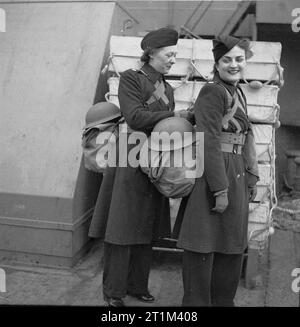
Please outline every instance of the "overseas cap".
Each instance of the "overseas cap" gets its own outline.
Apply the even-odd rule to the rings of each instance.
[[[213,41],[213,53],[215,62],[218,62],[219,59],[228,52],[241,41],[240,39],[229,35],[221,35],[216,37]],[[253,55],[252,51],[248,50],[247,49],[246,57],[249,58]]]
[[[178,33],[176,30],[169,28],[160,28],[160,29],[152,31],[145,35],[141,42],[141,46],[142,50],[146,50],[148,48],[158,48],[176,45],[178,40]]]

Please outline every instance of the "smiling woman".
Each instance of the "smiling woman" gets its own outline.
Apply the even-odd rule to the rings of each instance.
[[[231,83],[235,85],[242,77],[243,75],[244,69],[246,65],[245,51],[241,48],[239,46],[235,46],[234,48],[230,50],[227,54],[222,57],[216,65],[216,69],[218,72],[221,79],[227,82]]]
[[[222,49],[215,47],[214,51],[215,55],[214,73],[218,72],[221,79],[230,83],[236,84],[239,80],[243,79],[244,75],[244,70],[246,66],[246,61],[254,55],[250,49],[250,43],[248,39],[243,39],[239,40],[237,39],[236,44],[232,47],[230,51],[223,55]]]
[[[234,298],[239,281],[241,271],[243,254],[247,246],[247,234],[249,201],[253,201],[256,195],[256,185],[258,178],[258,172],[253,135],[250,122],[247,115],[247,105],[245,95],[237,82],[242,78],[247,59],[252,54],[249,49],[249,43],[230,36],[222,36],[213,41],[213,51],[215,62],[215,69],[214,80],[208,83],[201,89],[194,107],[197,132],[204,132],[204,175],[196,180],[195,185],[188,199],[183,199],[183,205],[186,205],[178,242],[178,246],[184,249],[183,258],[183,279],[184,289],[183,306],[234,306]]]

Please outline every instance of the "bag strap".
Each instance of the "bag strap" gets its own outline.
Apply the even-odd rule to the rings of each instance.
[[[169,100],[165,94],[165,87],[164,82],[161,82],[157,81],[154,83],[146,72],[141,69],[132,69],[135,71],[141,73],[148,78],[149,81],[153,84],[155,89],[150,97],[146,102],[147,105],[149,105],[158,100],[162,99],[165,104],[167,105],[169,104]]]
[[[221,86],[225,90],[227,98],[227,107],[226,114],[223,116],[222,121],[222,125],[224,129],[228,129],[228,122],[230,121],[234,124],[237,129],[236,133],[238,133],[242,130],[241,126],[238,121],[234,118],[234,116],[238,107],[239,102],[238,98],[238,94],[236,91],[233,96],[232,96],[228,90],[223,84],[218,82],[219,81],[211,81]]]

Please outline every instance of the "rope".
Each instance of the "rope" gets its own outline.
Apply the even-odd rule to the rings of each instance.
[[[113,60],[114,55],[113,54],[109,56],[108,59],[108,64],[111,63],[115,72],[118,77],[120,77],[120,74],[116,67],[116,66]]]
[[[110,102],[110,92],[107,92],[104,96],[106,101],[109,102]]]
[[[268,220],[266,224],[265,223],[255,222],[255,224],[262,224],[267,226],[262,229],[256,230],[252,230],[249,236],[249,244],[254,246],[258,248],[259,253],[261,253],[265,247],[268,241],[270,234],[274,234],[274,225],[273,212],[276,207],[277,209],[278,200],[276,194],[276,185],[275,178],[276,174],[275,165],[275,130],[273,129],[272,135],[272,139],[271,143],[274,147],[269,147],[268,150],[271,160],[271,183],[269,188],[258,205],[254,209],[249,212],[254,212],[265,199],[267,194],[270,196],[271,207],[269,211]],[[254,238],[256,238],[260,235],[266,233],[262,241],[255,241]]]
[[[190,64],[192,67],[192,69],[191,73],[194,73],[196,71],[199,75],[201,77],[206,81],[210,80],[209,79],[208,76],[204,76],[197,68],[195,64],[195,58],[194,54],[195,50],[195,45],[196,39],[193,38],[192,41],[192,52],[190,60]]]
[[[279,206],[278,205],[275,209],[279,211],[287,213],[291,215],[293,215],[300,214],[300,209],[298,210],[296,210],[285,208]]]
[[[300,217],[297,217],[298,214],[300,214],[300,210],[296,210],[280,207],[278,206],[274,209],[278,211],[289,214],[289,216],[287,217],[281,216],[277,216],[275,220],[275,227],[279,229],[286,230],[291,230],[294,232],[300,233]]]
[[[200,76],[200,78],[201,76],[204,80],[209,81],[209,80],[208,76],[204,76],[197,68],[194,63],[194,60],[190,59],[190,63],[192,66],[194,71],[195,70]]]

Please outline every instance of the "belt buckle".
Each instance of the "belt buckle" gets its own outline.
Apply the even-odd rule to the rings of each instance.
[[[233,154],[237,154],[238,150],[238,144],[233,144],[233,151],[232,149]]]

